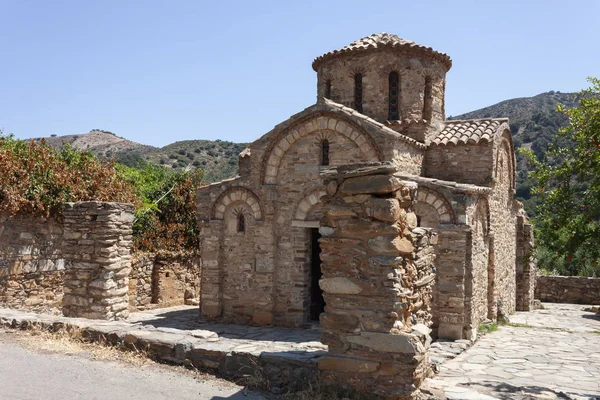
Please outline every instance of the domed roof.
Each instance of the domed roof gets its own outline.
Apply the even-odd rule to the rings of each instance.
[[[449,69],[453,63],[447,54],[435,51],[430,47],[423,46],[411,41],[403,39],[394,34],[384,33],[378,33],[362,38],[338,50],[334,50],[316,58],[313,62],[312,67],[316,72],[319,66],[324,62],[343,55],[366,52],[385,48],[389,48],[413,55],[417,55],[429,57],[439,61]]]

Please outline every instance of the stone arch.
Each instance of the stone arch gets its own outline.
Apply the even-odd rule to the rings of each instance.
[[[262,180],[264,184],[276,184],[278,170],[282,159],[284,155],[296,141],[303,137],[317,132],[330,131],[341,135],[351,140],[359,147],[366,157],[378,162],[383,160],[381,152],[371,137],[367,133],[350,122],[333,115],[320,114],[311,116],[298,122],[280,134],[278,138],[274,140],[270,148],[265,154],[263,162]]]
[[[306,220],[308,214],[312,207],[321,202],[320,201],[321,197],[325,196],[326,192],[324,188],[321,188],[314,190],[299,201],[294,215],[294,220]]]
[[[497,181],[501,178],[499,176],[502,157],[502,152],[505,152],[507,157],[510,185],[510,189],[515,190],[516,188],[515,154],[512,140],[512,136],[509,129],[506,124],[503,124],[504,129],[500,137],[495,156],[494,177]]]
[[[246,204],[251,210],[255,220],[263,220],[263,216],[264,214],[258,196],[248,189],[240,186],[236,186],[228,189],[222,193],[214,204],[212,214],[213,219],[219,220],[223,220],[225,211],[230,204],[236,202],[241,202]]]
[[[434,190],[424,187],[418,187],[417,202],[414,206],[419,216],[419,207],[423,210],[428,209],[434,211],[438,219],[439,224],[456,224],[456,216],[450,204],[442,194]]]

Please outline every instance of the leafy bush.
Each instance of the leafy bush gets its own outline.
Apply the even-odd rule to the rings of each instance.
[[[136,197],[133,188],[117,173],[112,161],[100,161],[90,152],[83,152],[75,150],[66,143],[59,151],[50,146],[43,140],[39,142],[17,140],[10,136],[0,136],[0,213],[11,215],[30,214],[46,216],[58,216],[64,202],[96,200],[135,203]]]
[[[142,205],[136,209],[134,224],[134,250],[140,250],[156,252],[166,251],[170,252],[195,251],[199,245],[199,234],[197,230],[196,216],[195,187],[202,181],[202,170],[186,171],[179,172],[147,163],[136,168],[119,165],[117,167],[122,175],[133,186],[137,189],[137,195],[142,201]]]

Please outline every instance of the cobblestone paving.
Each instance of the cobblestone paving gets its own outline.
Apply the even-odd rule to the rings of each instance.
[[[141,324],[146,328],[155,329],[163,332],[184,334],[204,338],[208,341],[218,342],[224,348],[229,347],[231,351],[240,351],[251,354],[258,355],[265,351],[272,352],[295,352],[299,355],[304,353],[308,357],[316,357],[322,355],[321,351],[326,351],[327,347],[320,342],[320,330],[295,329],[266,327],[255,327],[227,324],[215,324],[199,322],[199,311],[197,306],[180,306],[132,313],[127,322],[135,324]]]
[[[544,304],[545,309],[511,315],[511,325],[499,327],[498,331],[485,335],[470,348],[451,360],[444,362],[439,368],[439,374],[425,382],[431,393],[444,394],[449,400],[490,399],[600,399],[600,316],[583,310],[586,306],[562,304]]]

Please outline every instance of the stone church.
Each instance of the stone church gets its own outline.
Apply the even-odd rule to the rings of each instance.
[[[384,162],[391,163],[403,179],[418,184],[417,198],[413,206],[419,226],[433,228],[438,234],[433,313],[434,336],[454,339],[473,338],[481,321],[496,319],[499,308],[506,312],[531,309],[533,300],[534,266],[526,256],[534,238],[521,204],[515,198],[515,156],[508,119],[446,120],[444,107],[446,74],[453,63],[448,55],[384,32],[369,36],[316,58],[311,65],[317,74],[317,102],[283,122],[248,146],[239,156],[239,176],[199,188],[197,192],[198,222],[201,234],[202,280],[200,309],[202,318],[227,322],[260,325],[301,326],[317,320],[326,306],[320,286],[319,229],[322,213],[322,197],[328,194],[319,173],[330,166]]]

